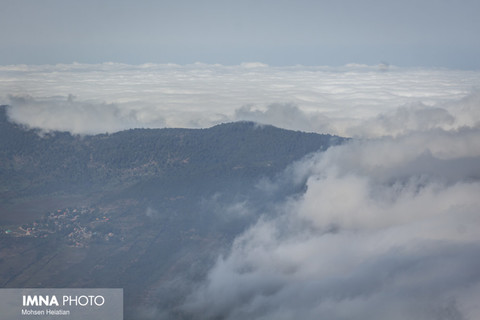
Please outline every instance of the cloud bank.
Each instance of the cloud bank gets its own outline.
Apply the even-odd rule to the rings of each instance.
[[[28,126],[32,128],[38,128],[47,131],[68,131],[74,134],[91,134],[120,131],[129,128],[134,128],[143,127],[149,122],[141,120],[143,112],[124,108],[120,105],[112,103],[105,103],[93,101],[76,101],[74,96],[70,95],[66,100],[55,98],[45,99],[35,99],[29,96],[9,96],[9,103],[10,107],[8,110],[10,119]],[[161,125],[164,120],[160,117],[155,117],[155,124]]]
[[[28,66],[24,65],[0,66],[0,103],[11,105],[11,119],[22,124],[47,130],[64,130],[79,134],[112,132],[135,127],[187,127],[192,128],[207,127],[223,122],[242,120],[250,120],[296,130],[311,131],[357,137],[374,137],[403,134],[410,130],[437,128],[448,130],[480,121],[479,112],[470,110],[479,102],[480,72],[439,69],[409,69],[390,66],[386,73],[381,67],[352,64],[337,68],[296,66],[288,67],[274,67],[254,62],[233,66],[198,64],[189,65],[161,64],[129,65],[110,63],[95,65],[75,64],[48,66]]]
[[[397,138],[387,137],[370,140],[358,140],[315,155],[295,164],[279,179],[258,187],[271,191],[286,181],[294,184],[306,178],[306,193],[274,203],[275,212],[265,212],[256,224],[236,239],[229,253],[220,257],[209,273],[208,278],[189,298],[183,307],[186,311],[205,318],[248,319],[473,319],[480,318],[480,234],[480,199],[480,129],[465,128],[460,130],[447,131],[439,129],[411,133]]]

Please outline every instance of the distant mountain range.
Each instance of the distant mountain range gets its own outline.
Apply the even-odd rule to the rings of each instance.
[[[8,119],[6,106],[1,106],[0,112],[0,287],[122,287],[125,293],[125,318],[130,319],[140,305],[167,310],[172,317],[189,318],[177,309],[191,284],[200,281],[218,254],[228,246],[237,234],[243,231],[254,220],[249,215],[235,214],[234,203],[249,203],[258,213],[266,202],[264,196],[255,186],[262,179],[272,179],[293,162],[309,154],[345,142],[343,137],[291,131],[249,122],[226,123],[206,129],[134,129],[115,133],[90,136],[74,136],[65,132],[44,132],[12,123]],[[285,190],[286,194],[302,192],[301,187],[294,186]]]

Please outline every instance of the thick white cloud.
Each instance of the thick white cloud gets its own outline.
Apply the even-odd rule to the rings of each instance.
[[[477,303],[480,298],[480,198],[480,149],[480,129],[449,131],[412,132],[407,136],[352,142],[343,146],[332,148],[298,163],[285,172],[285,176],[270,184],[277,184],[286,179],[295,184],[307,176],[307,190],[300,198],[286,199],[276,205],[277,213],[267,213],[251,228],[236,239],[228,255],[220,257],[203,285],[189,297],[184,309],[207,318],[219,316],[228,319],[319,319],[479,319],[480,311]]]
[[[33,128],[39,128],[44,130],[69,131],[74,134],[91,134],[120,131],[129,128],[134,128],[143,127],[154,120],[156,125],[160,125],[164,122],[161,117],[142,119],[142,113],[146,110],[135,110],[124,108],[120,105],[112,103],[109,104],[100,102],[90,101],[76,101],[74,97],[70,95],[66,100],[57,98],[41,99],[36,100],[28,96],[11,96],[9,102],[11,106],[8,110],[10,119]]]
[[[222,122],[241,120],[252,120],[297,130],[325,132],[347,136],[373,137],[404,134],[408,131],[435,128],[449,129],[477,125],[480,120],[480,112],[477,107],[480,96],[475,89],[480,87],[480,72],[434,69],[406,69],[391,67],[385,73],[380,67],[351,64],[341,68],[296,66],[292,67],[272,67],[259,63],[247,63],[237,66],[207,65],[199,63],[191,65],[149,64],[136,66],[112,63],[96,65],[75,64],[48,66],[30,66],[20,65],[0,67],[0,102],[12,105],[12,117],[15,121],[49,130],[69,130],[76,133],[110,132],[135,127],[206,127]],[[99,119],[105,119],[105,127],[100,124]],[[76,96],[73,101],[67,101],[70,95]]]

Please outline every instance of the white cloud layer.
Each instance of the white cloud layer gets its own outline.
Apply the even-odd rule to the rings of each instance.
[[[406,69],[391,67],[386,71],[382,67],[351,64],[341,68],[296,66],[290,67],[272,67],[259,63],[245,63],[237,66],[208,65],[199,63],[191,65],[149,64],[136,66],[112,63],[96,65],[75,64],[48,66],[0,66],[0,102],[11,105],[11,118],[18,122],[48,130],[66,130],[80,134],[111,132],[134,127],[206,127],[223,122],[239,120],[251,120],[297,130],[324,132],[346,136],[373,137],[404,134],[408,131],[435,128],[450,129],[476,125],[480,120],[478,108],[480,81],[480,72],[439,69]]]
[[[479,301],[480,297],[480,199],[480,130],[476,128],[450,131],[434,130],[413,133],[397,138],[386,137],[373,140],[357,141],[319,153],[296,164],[285,172],[285,176],[261,187],[270,191],[282,183],[294,184],[306,178],[307,191],[299,198],[285,199],[276,205],[277,213],[267,213],[251,228],[236,239],[228,255],[220,257],[203,285],[189,297],[184,307],[188,311],[208,318],[243,319],[415,319],[478,319],[480,315]]]
[[[265,192],[272,204],[263,206],[267,212],[246,212],[254,209],[245,201],[227,208],[241,208],[243,216],[262,218],[235,240],[229,253],[220,257],[205,281],[186,300],[181,310],[195,314],[197,318],[254,319],[438,319],[471,320],[480,319],[480,136],[480,72],[445,70],[382,68],[351,64],[342,68],[314,67],[271,67],[261,64],[249,63],[238,66],[204,65],[150,65],[134,66],[115,64],[0,67],[0,89],[4,103],[10,104],[9,115],[15,121],[46,130],[67,130],[78,134],[114,131],[134,127],[205,127],[221,122],[237,120],[252,120],[286,128],[358,137],[349,143],[306,158],[290,167],[277,179],[258,183],[258,193]],[[304,184],[306,192],[294,197],[282,199],[282,187]]]

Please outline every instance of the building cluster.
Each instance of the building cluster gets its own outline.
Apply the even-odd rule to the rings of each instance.
[[[78,247],[86,247],[93,241],[110,241],[118,238],[109,226],[110,222],[110,217],[93,208],[87,207],[81,208],[66,208],[53,211],[48,213],[41,219],[30,224],[20,226],[17,228],[10,228],[3,231],[6,235],[18,237],[33,237],[38,238],[57,237],[64,238],[68,245]]]

